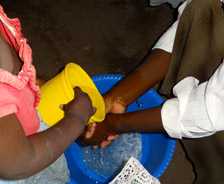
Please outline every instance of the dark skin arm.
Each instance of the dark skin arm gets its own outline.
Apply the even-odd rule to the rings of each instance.
[[[171,54],[165,51],[159,49],[155,49],[146,57],[144,63],[140,65],[137,69],[122,80],[108,92],[105,96],[106,99],[111,99],[111,101],[117,101],[121,103],[125,107],[135,100],[137,98],[147,90],[162,80],[163,80],[167,72],[170,62],[171,58]]]
[[[102,143],[102,141],[109,141],[108,136],[120,133],[131,132],[165,132],[162,124],[161,115],[161,107],[157,108],[145,110],[137,112],[127,113],[123,113],[125,108],[147,90],[153,87],[154,85],[163,80],[167,72],[170,62],[171,58],[171,54],[160,49],[156,49],[151,52],[146,58],[144,63],[137,68],[136,70],[126,77],[108,92],[105,96],[106,107],[108,113],[104,122],[100,123],[95,126],[94,130],[90,130],[91,134],[86,133],[86,138],[83,139],[84,144],[92,144],[94,145]]]
[[[109,113],[104,121],[104,122],[97,124],[94,128],[93,133],[91,133],[90,137],[84,138],[82,136],[82,143],[85,145],[99,145],[102,147],[106,147],[112,141],[117,137],[116,134],[135,132],[139,132],[143,133],[150,132],[160,132],[165,133],[165,131],[163,127],[160,112],[161,114],[161,108],[159,107],[160,108],[156,108],[135,112],[125,113],[121,114]]]
[[[90,100],[88,96],[80,90],[76,88],[75,94],[77,94],[76,98],[65,108],[65,118],[63,119],[56,125],[43,132],[27,137],[26,137],[22,128],[15,114],[13,114],[0,118],[0,178],[7,179],[18,179],[30,176],[40,171],[55,161],[76,138],[83,132],[85,125],[93,114],[93,108]],[[20,71],[22,66],[20,59],[15,51],[6,41],[0,32],[0,68],[6,70],[15,75]],[[37,81],[40,85],[44,82]]]
[[[108,114],[108,116],[106,119],[106,123],[108,123],[111,128],[111,130],[115,133],[122,134],[120,133],[139,132],[160,132],[164,131],[162,124],[161,115],[161,108],[152,108],[154,109],[150,109],[141,111],[127,113],[121,114]]]
[[[13,114],[0,118],[0,158],[1,162],[0,167],[0,178],[9,179],[18,179],[27,177],[32,175],[40,171],[49,165],[56,160],[75,139],[83,132],[85,125],[88,121],[92,114],[94,113],[91,104],[89,97],[80,90],[76,90],[76,94],[78,94],[75,101],[71,102],[66,109],[65,119],[63,119],[56,125],[43,132],[27,137],[26,137],[22,128],[15,114]]]

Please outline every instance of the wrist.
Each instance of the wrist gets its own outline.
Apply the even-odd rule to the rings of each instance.
[[[75,126],[76,128],[80,129],[81,132],[83,132],[87,123],[87,122],[82,116],[74,114],[69,114],[69,113],[65,115],[64,120],[69,122],[70,124]]]
[[[65,116],[69,117],[70,118],[76,118],[77,119],[85,125],[89,124],[88,123],[88,119],[89,121],[90,116],[84,115],[78,112],[72,111],[74,112],[66,112]]]
[[[123,128],[122,115],[123,114],[108,114],[108,117],[106,122],[108,130],[113,133],[117,134],[122,133]]]
[[[60,126],[63,128],[64,132],[66,132],[66,138],[67,136],[70,137],[70,135],[73,139],[73,141],[83,133],[85,129],[85,124],[78,118],[74,116],[64,116],[64,117],[61,122],[61,123],[57,125]]]
[[[105,106],[106,110],[106,113],[112,112],[115,113],[123,113],[125,110],[126,106],[127,106],[125,102],[122,98],[123,97],[120,97],[116,96],[116,97],[109,94],[106,94],[104,97],[104,99],[106,107]]]

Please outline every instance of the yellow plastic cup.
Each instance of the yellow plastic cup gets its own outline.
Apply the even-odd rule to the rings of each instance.
[[[37,109],[40,115],[43,120],[48,126],[52,126],[61,120],[64,116],[64,112],[61,107],[63,105],[68,103],[75,98],[75,96],[73,88],[80,87],[84,92],[88,94],[91,100],[93,105],[96,109],[96,113],[91,117],[89,123],[96,122],[100,122],[104,120],[105,116],[105,104],[103,98],[90,77],[78,64],[70,63],[66,65],[64,70],[53,78],[44,84],[41,88],[41,100],[39,104]]]

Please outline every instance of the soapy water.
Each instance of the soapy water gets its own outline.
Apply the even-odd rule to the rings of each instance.
[[[88,168],[97,174],[106,177],[110,177],[120,172],[124,165],[129,159],[131,157],[133,157],[139,160],[140,160],[141,156],[142,145],[141,140],[141,134],[135,133],[131,133],[133,134],[124,134],[122,135],[109,146],[107,148],[99,149],[93,149],[93,148],[89,146],[83,148],[83,158],[84,162]]]

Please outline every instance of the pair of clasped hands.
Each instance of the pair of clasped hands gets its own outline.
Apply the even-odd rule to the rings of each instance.
[[[116,132],[116,128],[114,123],[116,120],[116,116],[113,115],[116,114],[125,112],[125,108],[127,108],[119,101],[114,99],[108,95],[104,95],[103,98],[104,98],[106,114],[105,118],[103,122],[95,123],[90,123],[92,124],[86,126],[85,130],[81,136],[80,135],[80,140],[83,145],[91,145],[95,148],[99,147],[103,148],[107,147],[110,143],[118,137],[118,133]],[[74,88],[77,95],[77,90],[79,91],[77,96],[76,99],[78,101],[80,97],[80,94],[85,94],[88,99],[90,104],[91,103],[90,98],[89,100],[88,95],[83,92],[78,88]]]

